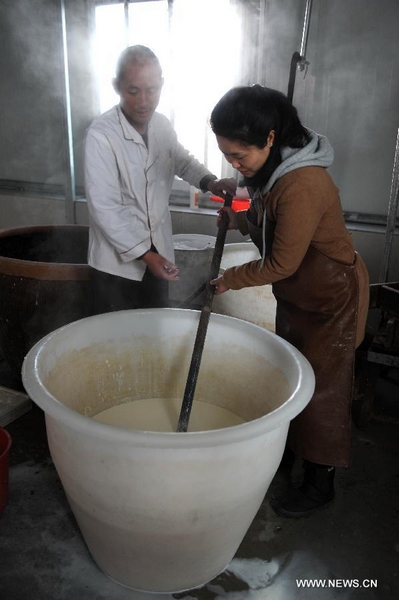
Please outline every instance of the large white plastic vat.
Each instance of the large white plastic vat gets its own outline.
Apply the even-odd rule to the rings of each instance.
[[[93,558],[104,572],[122,584],[145,591],[168,592],[183,590],[204,584],[224,569],[234,556],[260,506],[281,459],[290,421],[308,404],[314,389],[314,375],[309,363],[295,348],[271,332],[244,321],[220,315],[211,315],[195,397],[231,410],[249,422],[220,430],[191,433],[160,433],[129,430],[99,423],[88,417],[128,398],[183,397],[200,312],[177,309],[152,309],[114,312],[87,318],[61,328],[48,335],[30,350],[23,364],[23,382],[30,397],[45,411],[48,441],[52,457],[71,507]]]
[[[245,288],[238,290],[230,290],[219,296],[215,296],[213,300],[212,310],[217,313],[235,317],[246,320],[274,332],[275,328],[276,302],[271,285],[264,285]],[[233,243],[225,245],[221,262],[221,271],[231,267],[240,265],[253,260],[260,260],[259,249],[251,242],[243,242],[241,243]]]

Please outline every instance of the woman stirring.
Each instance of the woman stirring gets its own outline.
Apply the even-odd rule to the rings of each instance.
[[[281,92],[257,85],[235,88],[224,95],[214,108],[211,117],[211,125],[221,151],[229,163],[240,172],[251,196],[250,210],[235,213],[231,208],[222,208],[229,216],[229,229],[239,229],[243,235],[249,235],[260,251],[260,259],[225,270],[224,275],[212,281],[218,294],[247,287],[272,284],[277,303],[276,316],[276,333],[295,346],[311,362],[316,378],[315,393],[307,407],[291,423],[287,443],[288,448],[303,460],[304,478],[300,488],[291,488],[285,496],[273,501],[272,507],[279,515],[295,518],[307,516],[333,499],[335,467],[347,467],[349,463],[351,422],[351,402],[353,389],[355,350],[364,337],[369,295],[369,281],[366,268],[360,256],[356,253],[342,214],[339,192],[327,170],[333,161],[333,149],[326,138],[302,126],[296,110]]]

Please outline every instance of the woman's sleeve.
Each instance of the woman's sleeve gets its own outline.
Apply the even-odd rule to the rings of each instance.
[[[323,200],[319,190],[310,184],[306,185],[302,182],[295,181],[286,187],[274,202],[272,209],[272,217],[275,222],[274,236],[270,255],[265,258],[263,265],[261,259],[228,269],[224,273],[225,282],[232,289],[239,289],[246,287],[269,284],[286,278],[295,273],[302,261],[311,243],[323,213]]]

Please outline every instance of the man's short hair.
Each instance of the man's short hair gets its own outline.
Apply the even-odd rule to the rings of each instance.
[[[162,74],[161,66],[157,57],[151,49],[142,45],[134,45],[126,48],[119,57],[116,68],[116,79],[119,83],[123,78],[126,67],[133,64],[144,65],[150,61],[152,61],[160,68],[160,74]]]

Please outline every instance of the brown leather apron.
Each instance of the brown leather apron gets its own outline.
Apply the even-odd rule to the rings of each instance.
[[[273,284],[273,291],[277,301],[276,318],[276,333],[292,344],[308,359],[314,370],[316,382],[315,392],[308,406],[291,422],[287,444],[298,456],[319,464],[342,466],[348,466],[349,460],[351,428],[351,406],[354,378],[354,364],[358,322],[359,290],[358,273],[366,273],[366,281],[368,285],[367,274],[361,259],[357,254],[353,265],[341,263],[324,255],[311,245],[298,269],[292,276]],[[248,221],[251,238],[262,254],[262,229]],[[360,326],[364,328],[365,317],[362,313]],[[361,270],[357,268],[356,262],[360,262]],[[362,284],[362,289],[369,288]]]

